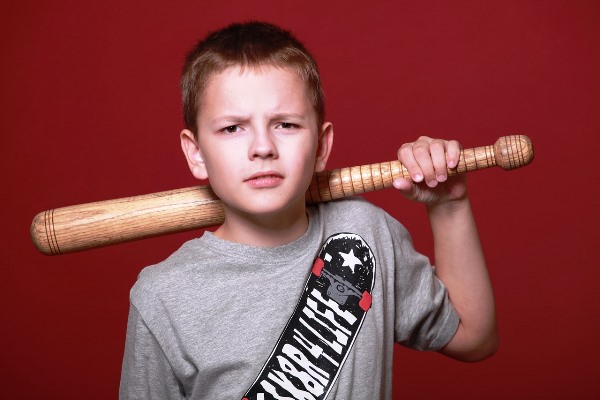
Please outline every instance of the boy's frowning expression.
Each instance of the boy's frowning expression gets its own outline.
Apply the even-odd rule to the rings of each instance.
[[[252,215],[277,215],[301,207],[303,212],[305,193],[313,173],[324,169],[329,151],[329,144],[323,142],[323,132],[331,131],[331,125],[327,123],[320,127],[305,84],[298,75],[288,69],[268,65],[259,67],[231,67],[211,77],[208,81],[202,94],[198,123],[197,155],[188,158],[192,171],[197,178],[204,179],[208,177],[215,192],[224,202],[227,209]],[[191,141],[193,136],[190,132],[181,139]]]

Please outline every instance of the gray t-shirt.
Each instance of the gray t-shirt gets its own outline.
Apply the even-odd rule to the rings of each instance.
[[[390,399],[394,342],[419,350],[438,350],[452,338],[460,320],[449,301],[445,288],[435,275],[427,257],[415,252],[407,230],[384,211],[360,198],[351,198],[308,207],[309,225],[307,232],[293,243],[273,248],[252,247],[221,240],[208,231],[200,238],[189,241],[162,263],[143,269],[131,292],[131,304],[120,389],[120,399],[240,399],[256,379],[273,350],[298,302],[316,257],[327,238],[338,233],[359,235],[370,248],[377,264],[371,306],[335,381],[330,383],[329,399],[349,400]],[[301,397],[280,391],[290,398],[312,398],[307,390]]]

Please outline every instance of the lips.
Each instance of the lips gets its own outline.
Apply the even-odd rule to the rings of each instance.
[[[255,188],[264,188],[273,187],[279,185],[283,179],[283,177],[277,173],[272,171],[263,172],[257,173],[245,180],[246,183]]]

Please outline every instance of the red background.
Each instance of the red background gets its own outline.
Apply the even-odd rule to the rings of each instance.
[[[319,60],[327,97],[328,119],[335,123],[336,141],[330,168],[393,160],[397,146],[422,134],[459,139],[465,147],[491,144],[501,135],[517,133],[531,136],[537,157],[530,167],[508,173],[497,169],[471,174],[472,199],[495,288],[502,341],[498,355],[483,363],[464,364],[433,354],[397,348],[394,376],[395,398],[438,398],[442,395],[466,398],[597,398],[600,394],[598,378],[599,280],[597,139],[600,132],[600,4],[596,1],[513,1],[403,2],[302,1],[252,2],[227,0],[163,2],[110,1],[86,2],[61,0],[50,2],[5,2],[0,7],[2,143],[2,260],[1,394],[3,398],[109,399],[117,395],[128,308],[128,292],[141,268],[166,257],[183,241],[201,232],[180,234],[52,258],[37,253],[29,239],[29,224],[37,212],[58,207],[195,185],[179,147],[178,134],[182,126],[177,82],[184,54],[201,35],[230,22],[251,19],[269,20],[295,31]],[[418,250],[431,255],[428,225],[420,206],[409,203],[391,190],[366,196],[402,220],[412,233]]]

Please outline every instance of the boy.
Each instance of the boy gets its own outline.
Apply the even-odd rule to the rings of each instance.
[[[162,263],[143,270],[131,293],[131,305],[120,391],[121,399],[253,399],[274,398],[297,399],[391,399],[393,342],[424,350],[437,350],[451,357],[472,362],[489,356],[496,350],[497,338],[493,296],[468,199],[465,176],[447,179],[446,169],[458,163],[459,143],[423,138],[402,146],[397,154],[417,184],[399,178],[393,185],[407,197],[426,205],[434,237],[436,264],[434,271],[427,258],[415,252],[405,229],[385,212],[356,197],[306,208],[305,194],[313,173],[324,169],[333,144],[333,126],[324,120],[322,92],[316,65],[307,51],[289,33],[266,23],[235,24],[208,36],[188,57],[182,79],[185,128],[181,134],[182,148],[194,177],[208,180],[224,204],[225,222],[214,232],[188,242]],[[306,283],[309,275],[327,294]]]

